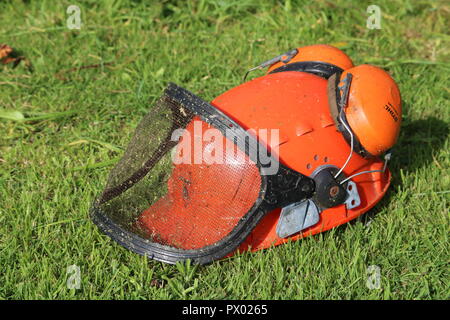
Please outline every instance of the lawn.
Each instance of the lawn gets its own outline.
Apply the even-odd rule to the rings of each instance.
[[[0,42],[14,47],[26,58],[14,68],[9,64],[0,66],[0,298],[10,299],[450,299],[449,246],[450,154],[449,143],[450,5],[445,1],[259,1],[255,0],[207,1],[0,1]],[[175,82],[208,101],[240,83],[247,69],[292,48],[317,43],[334,44],[351,56],[355,64],[371,63],[389,70],[398,83],[402,94],[404,118],[400,136],[390,165],[394,178],[388,195],[363,218],[325,233],[296,242],[252,254],[247,253],[205,266],[169,265],[147,259],[124,249],[101,233],[89,218],[89,206],[103,188],[109,171],[122,153],[136,125],[169,82]],[[78,5],[81,11],[81,30],[67,28],[67,6]],[[365,9],[375,3],[381,10],[381,29],[368,29],[365,24],[370,14]],[[370,289],[366,284],[369,266],[377,266],[381,276],[379,287]],[[67,269],[73,265],[80,267],[81,284],[79,289],[67,287],[67,283],[74,274]],[[249,77],[263,75],[258,70]]]

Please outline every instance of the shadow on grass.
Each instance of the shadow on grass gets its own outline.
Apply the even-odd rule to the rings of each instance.
[[[443,147],[449,133],[449,126],[445,121],[432,117],[414,121],[409,121],[405,120],[402,127],[399,139],[395,147],[393,160],[390,166],[394,174],[401,169],[407,173],[415,171],[433,160],[433,156]]]
[[[444,145],[449,133],[449,126],[446,122],[435,117],[431,117],[424,119],[412,121],[404,119],[401,129],[399,139],[393,149],[393,155],[389,167],[392,173],[392,179],[390,188],[384,198],[371,210],[356,220],[365,223],[372,219],[380,210],[380,207],[383,207],[389,203],[396,192],[397,186],[401,185],[400,170],[407,174],[413,173],[429,163],[434,161],[433,157]]]

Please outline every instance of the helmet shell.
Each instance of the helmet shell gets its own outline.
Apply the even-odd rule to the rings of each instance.
[[[210,103],[240,124],[245,129],[279,129],[279,145],[274,145],[271,140],[265,141],[272,154],[277,154],[281,163],[307,176],[311,176],[318,167],[331,165],[340,168],[345,162],[350,151],[350,146],[336,126],[329,110],[329,98],[327,92],[327,80],[309,73],[293,71],[288,71],[266,75],[242,84],[222,94]],[[352,179],[358,186],[358,190],[361,200],[361,206],[348,210],[344,204],[324,210],[320,215],[320,222],[289,238],[279,238],[276,229],[281,209],[275,209],[265,216],[238,249],[242,251],[249,250],[253,251],[284,243],[322,232],[354,219],[374,206],[384,195],[390,183],[390,173],[388,168],[385,173],[376,172],[357,176]],[[344,170],[346,176],[365,170],[379,170],[383,168],[383,161],[377,157],[365,158],[353,151],[352,158]]]

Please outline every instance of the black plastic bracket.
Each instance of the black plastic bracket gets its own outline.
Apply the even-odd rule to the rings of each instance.
[[[313,74],[326,79],[330,78],[333,74],[343,72],[342,69],[334,65],[328,63],[316,61],[302,61],[298,62],[295,62],[284,65],[274,70],[269,73],[275,73],[287,71],[292,71],[305,72]]]

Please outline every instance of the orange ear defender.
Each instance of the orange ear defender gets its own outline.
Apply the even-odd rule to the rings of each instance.
[[[299,48],[267,61],[254,69],[269,67],[268,74],[244,83],[223,93],[209,103],[175,84],[169,84],[161,98],[139,124],[124,156],[111,172],[105,189],[91,208],[91,217],[100,229],[124,247],[153,259],[170,263],[189,259],[201,264],[232,256],[239,251],[264,249],[325,231],[350,221],[371,209],[386,194],[392,175],[387,167],[388,151],[396,142],[401,122],[401,103],[399,90],[393,79],[382,69],[368,65],[354,67],[349,57],[338,49],[330,46],[318,45]],[[378,156],[386,152],[384,160]]]

